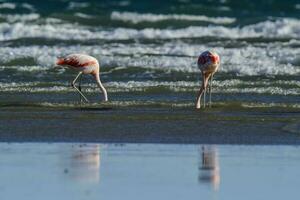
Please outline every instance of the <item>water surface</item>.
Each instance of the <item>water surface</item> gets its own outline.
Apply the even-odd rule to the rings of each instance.
[[[53,144],[39,143],[15,144],[0,143],[0,188],[2,200],[19,199],[100,199],[177,199],[273,199],[280,199],[298,196],[300,156],[299,158],[299,146],[243,146],[221,145],[158,145],[146,144],[142,145],[136,144],[91,144],[67,143]]]
[[[52,68],[56,57],[76,52],[89,54],[99,59],[104,84],[108,91],[111,105],[120,105],[119,101],[126,102],[122,106],[143,104],[149,106],[156,104],[175,104],[182,107],[192,107],[201,79],[196,63],[198,55],[205,50],[212,49],[219,53],[221,58],[220,72],[215,75],[213,101],[224,104],[241,103],[247,107],[271,107],[275,106],[299,108],[300,38],[299,1],[285,1],[274,0],[268,1],[243,1],[239,2],[228,0],[216,1],[173,0],[167,1],[139,1],[135,0],[117,1],[80,1],[48,0],[41,2],[28,0],[14,1],[1,0],[0,5],[0,86],[1,96],[15,95],[15,98],[2,100],[0,102],[22,101],[17,95],[30,94],[29,103],[37,99],[42,103],[50,104],[65,103],[72,105],[78,99],[70,85],[71,80],[75,78],[76,73],[68,70]],[[93,102],[100,102],[99,92],[90,76],[83,79],[83,88]]]

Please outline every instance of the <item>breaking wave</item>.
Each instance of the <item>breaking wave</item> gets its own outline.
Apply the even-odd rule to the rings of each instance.
[[[121,21],[130,22],[135,24],[145,22],[155,22],[169,20],[190,21],[199,21],[208,22],[216,24],[230,24],[235,22],[236,20],[235,18],[223,17],[210,17],[202,15],[198,15],[172,14],[150,14],[152,13],[143,14],[132,12],[123,12],[113,11],[111,14],[111,19]]]
[[[161,29],[147,28],[140,30],[129,28],[116,28],[112,30],[106,30],[102,28],[96,28],[80,26],[77,26],[71,23],[53,24],[44,24],[40,25],[36,24],[28,24],[19,22],[13,23],[0,23],[0,41],[11,40],[22,38],[31,38],[35,37],[42,38],[68,40],[89,40],[93,39],[108,40],[119,40],[142,39],[172,39],[189,38],[214,37],[238,39],[241,38],[257,38],[261,37],[266,38],[291,38],[300,39],[300,20],[294,19],[279,19],[275,21],[267,21],[256,24],[240,27],[210,26],[191,26],[186,28],[176,29]],[[33,14],[26,17],[29,19],[34,19],[39,16]],[[9,20],[14,21],[20,18],[22,16],[13,16]]]

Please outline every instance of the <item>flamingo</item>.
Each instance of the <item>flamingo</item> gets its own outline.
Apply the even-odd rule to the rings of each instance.
[[[83,54],[71,54],[64,57],[61,57],[57,59],[56,64],[59,66],[67,67],[75,70],[80,72],[78,74],[72,82],[71,85],[80,95],[86,102],[90,102],[89,101],[81,91],[80,86],[79,84],[79,90],[75,85],[75,84],[79,77],[83,74],[90,74],[94,77],[97,84],[99,88],[102,92],[104,96],[104,101],[108,101],[107,92],[103,85],[102,84],[100,78],[100,67],[97,59],[91,56]]]
[[[205,101],[206,91],[209,80],[210,80],[209,87],[209,93],[210,97],[209,102],[210,108],[211,106],[211,100],[212,84],[212,80],[214,75],[217,71],[219,67],[220,63],[220,59],[218,54],[214,52],[210,51],[206,51],[202,53],[201,53],[199,57],[198,58],[198,66],[201,71],[202,77],[202,85],[198,93],[196,101],[196,109],[200,109],[201,105],[200,101],[204,92],[204,108],[206,103]]]

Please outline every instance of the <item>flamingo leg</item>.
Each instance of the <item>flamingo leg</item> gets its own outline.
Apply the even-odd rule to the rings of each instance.
[[[79,79],[79,83],[78,88],[80,92],[82,91],[81,84],[82,76],[80,76]],[[82,95],[79,95],[80,99],[80,104],[82,104],[83,100],[81,96]]]
[[[204,78],[203,83],[204,84],[203,87],[203,92],[204,96],[203,101],[203,106],[205,109],[206,105],[206,96],[207,90],[208,82],[210,78],[211,74],[206,74],[208,73],[204,74]]]
[[[212,74],[210,79],[209,90],[209,106],[211,109],[212,103],[211,99],[212,93],[212,88],[213,74]]]
[[[79,72],[78,74],[72,82],[72,84],[71,84],[73,88],[77,90],[77,91],[83,99],[87,102],[89,102],[89,101],[83,94],[75,85],[75,84],[77,80],[82,74],[82,72]]]
[[[205,108],[206,102],[206,89],[204,89],[203,100],[203,108]]]
[[[195,107],[196,105],[196,109],[200,109],[201,105],[201,98],[204,91],[204,89],[205,77],[203,73],[202,74],[202,84],[199,91],[197,95],[196,103]]]
[[[204,93],[204,108],[205,106],[205,95],[208,82],[208,80],[210,76],[211,75],[208,75],[204,73],[202,73],[202,85],[198,93],[196,101],[196,109],[199,109],[201,106],[201,98]]]
[[[203,97],[204,95],[203,100],[203,108],[207,107],[206,106],[206,87],[204,90],[204,94]]]

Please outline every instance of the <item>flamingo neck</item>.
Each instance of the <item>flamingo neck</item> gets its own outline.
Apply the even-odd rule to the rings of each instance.
[[[96,74],[95,77],[97,84],[99,88],[102,92],[104,96],[104,101],[108,101],[107,92],[103,85],[102,84],[100,79],[100,75],[98,74]]]

